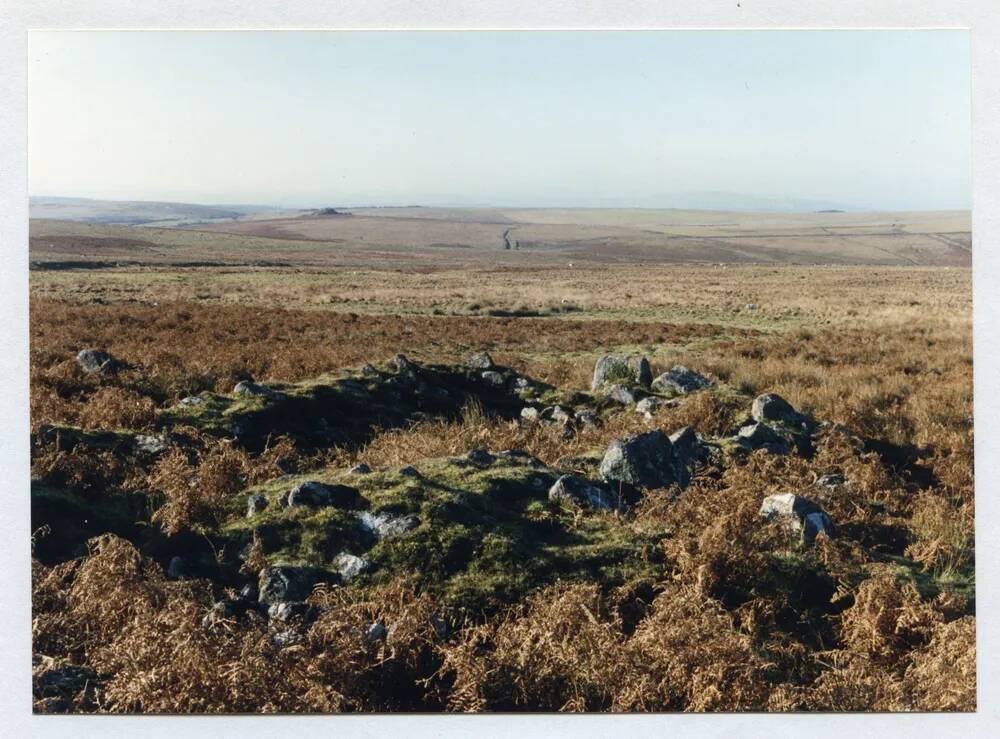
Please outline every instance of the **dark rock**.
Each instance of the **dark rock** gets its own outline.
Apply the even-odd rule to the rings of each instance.
[[[170,559],[166,571],[167,578],[175,579],[180,579],[184,578],[186,571],[184,560],[180,556],[175,556]]]
[[[315,609],[309,604],[301,601],[284,601],[272,604],[268,607],[268,617],[272,620],[280,622],[287,623],[294,620],[305,621],[309,620],[314,614]]]
[[[466,453],[465,459],[479,466],[487,466],[496,461],[496,457],[488,452],[488,451],[480,449],[473,449]]]
[[[286,565],[273,565],[264,568],[259,575],[258,586],[258,599],[260,603],[268,605],[284,601],[303,601],[309,596],[316,581],[315,572],[309,568]]]
[[[350,474],[360,474],[358,475],[370,474],[373,469],[366,464],[362,463],[351,468],[349,471]]]
[[[674,466],[677,484],[683,488],[690,484],[694,471],[709,455],[709,449],[698,434],[690,427],[684,427],[669,436],[673,450],[674,460]]]
[[[660,375],[652,381],[651,386],[654,390],[676,394],[685,394],[710,387],[712,382],[700,374],[681,365],[676,365],[668,371]]]
[[[481,370],[489,370],[494,369],[495,365],[490,355],[485,351],[481,351],[473,354],[467,359],[466,364],[469,368]]]
[[[485,383],[494,388],[503,388],[506,384],[506,379],[501,373],[491,370],[481,372],[481,377]]]
[[[751,417],[758,422],[777,422],[792,425],[800,425],[806,418],[786,401],[776,394],[762,394],[754,399],[751,410]]]
[[[106,351],[94,349],[83,349],[77,355],[76,360],[81,369],[88,374],[99,372],[111,372],[119,368],[120,362]]]
[[[581,507],[605,510],[611,510],[619,508],[621,504],[620,498],[615,491],[604,485],[596,484],[582,478],[571,475],[562,475],[552,486],[549,490],[548,496],[550,501],[557,502],[566,501]]]
[[[833,536],[833,523],[827,514],[813,501],[793,493],[785,493],[766,497],[762,503],[759,514],[767,521],[776,521],[788,527],[792,532],[800,535],[802,541],[807,544],[812,543],[820,532],[828,536]]]
[[[584,426],[596,425],[599,421],[599,417],[597,413],[594,409],[585,408],[577,411],[574,415],[575,420],[580,424]]]
[[[300,484],[292,489],[287,496],[287,503],[288,507],[301,506],[309,506],[313,507],[328,506],[343,508],[355,507],[360,499],[359,492],[355,489],[344,485],[336,484],[331,485],[313,481],[308,481]]]
[[[369,363],[365,363],[360,370],[362,376],[371,379],[375,379],[380,378],[381,374],[378,369]]]
[[[764,423],[756,423],[740,429],[737,435],[737,441],[742,447],[751,451],[761,449],[777,454],[787,454],[790,450],[790,443],[772,427]]]
[[[249,518],[263,511],[269,504],[267,497],[262,494],[255,494],[247,497],[247,512],[246,516]]]
[[[85,701],[90,700],[84,695],[92,690],[97,681],[98,676],[93,669],[63,662],[47,656],[33,659],[32,674],[32,691],[34,699],[47,699],[51,702],[45,708],[50,712],[63,712],[70,709],[74,701],[79,697],[83,697]]]
[[[649,361],[646,357],[635,357],[630,360],[630,365],[634,373],[635,381],[638,385],[645,387],[649,387],[653,378]]]
[[[420,474],[417,469],[412,466],[407,465],[399,470],[399,475],[407,477],[419,477]]]
[[[664,487],[678,482],[674,453],[670,439],[661,431],[657,430],[624,439],[615,440],[606,451],[599,468],[601,476],[606,482],[619,482],[638,487],[655,488]]]
[[[257,585],[253,583],[248,583],[242,587],[238,595],[238,599],[250,602],[255,602],[258,598],[258,592]]]
[[[365,639],[370,643],[375,643],[385,641],[388,635],[388,631],[384,624],[380,621],[376,621],[367,628],[365,634]]]
[[[416,365],[403,354],[399,353],[394,356],[390,363],[390,364],[397,372],[406,372],[416,369]]]

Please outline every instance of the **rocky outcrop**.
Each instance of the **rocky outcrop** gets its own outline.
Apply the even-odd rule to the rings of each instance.
[[[591,390],[597,390],[606,384],[611,384],[615,383],[644,386],[649,386],[651,379],[651,371],[649,363],[645,357],[631,358],[618,354],[609,354],[602,357],[596,362],[591,384]]]

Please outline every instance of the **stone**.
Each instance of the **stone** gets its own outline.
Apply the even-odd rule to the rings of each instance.
[[[414,363],[401,353],[397,353],[390,362],[390,364],[396,371],[401,372],[412,371],[415,367]]]
[[[313,481],[307,481],[296,486],[287,494],[286,503],[288,507],[303,506],[317,507],[328,506],[340,508],[349,508],[358,505],[360,497],[357,490],[345,485],[335,484],[331,485]]]
[[[789,442],[770,426],[764,423],[756,423],[740,429],[736,437],[740,446],[749,450],[764,449],[775,454],[785,454],[789,452],[790,448]]]
[[[420,474],[417,469],[412,466],[408,465],[403,467],[399,470],[399,475],[407,477],[419,477]]]
[[[273,645],[279,648],[284,648],[298,644],[302,641],[302,636],[294,630],[285,630],[274,633],[271,637],[271,641]]]
[[[249,496],[247,499],[247,518],[251,517],[266,509],[269,503],[266,496],[260,493]]]
[[[378,369],[369,363],[365,363],[360,369],[361,375],[366,378],[373,379],[379,378],[381,374]]]
[[[365,633],[365,639],[370,643],[375,643],[385,641],[388,635],[388,631],[384,624],[380,621],[373,622],[375,623],[370,624]]]
[[[543,412],[543,416],[547,416],[549,420],[557,423],[566,424],[572,420],[572,414],[558,404]]]
[[[596,362],[591,384],[591,390],[597,390],[606,384],[618,383],[648,385],[647,375],[651,375],[648,362],[645,358],[634,358],[630,359],[621,354],[610,354],[603,356]]]
[[[372,468],[366,464],[362,463],[356,465],[349,470],[350,475],[351,474],[363,475],[372,473]]]
[[[495,388],[503,388],[506,384],[506,379],[500,372],[489,370],[481,373],[482,380],[488,385]]]
[[[178,404],[185,407],[198,407],[206,404],[206,400],[202,397],[198,396],[188,396],[181,399]]]
[[[592,483],[585,479],[571,475],[562,475],[550,488],[548,494],[549,500],[556,503],[565,501],[586,508],[594,508],[602,510],[613,510],[619,508],[621,504],[620,499],[616,492],[602,485]]]
[[[619,384],[615,384],[607,387],[606,394],[609,398],[623,405],[633,405],[636,401],[635,396],[626,386]]]
[[[531,381],[524,377],[515,377],[513,384],[513,389],[517,392],[523,392],[531,388]]]
[[[251,582],[244,585],[240,590],[238,596],[239,600],[250,602],[257,601],[258,593],[257,585]]]
[[[420,522],[419,518],[414,515],[396,516],[389,513],[378,513],[362,512],[357,515],[359,525],[366,534],[378,541],[388,538],[401,535],[418,527]]]
[[[495,366],[494,361],[486,351],[480,351],[471,355],[466,361],[466,366],[473,369],[484,370],[492,370]]]
[[[532,422],[538,422],[540,415],[538,408],[527,406],[521,409],[520,417],[523,421]]]
[[[139,434],[134,437],[133,443],[137,451],[150,455],[155,456],[160,454],[167,450],[168,445],[165,439],[160,436]]]
[[[586,426],[596,425],[599,420],[598,414],[594,409],[586,408],[577,411],[574,415],[575,420],[581,425]]]
[[[90,374],[98,372],[106,372],[116,370],[120,363],[112,355],[105,351],[96,349],[84,349],[77,354],[76,359],[79,366],[84,372]]]
[[[263,397],[271,399],[278,397],[279,393],[265,385],[250,381],[241,381],[234,387],[233,394],[251,397]]]
[[[765,497],[759,512],[766,521],[781,523],[794,533],[799,534],[802,541],[810,545],[820,533],[833,537],[833,522],[826,513],[815,502],[794,493],[784,493]]]
[[[474,464],[481,466],[487,466],[496,461],[496,457],[485,450],[479,449],[473,449],[466,453],[465,458]]]
[[[791,405],[778,395],[769,393],[757,396],[752,403],[751,416],[756,422],[775,422],[793,425],[800,425],[806,418]]]
[[[695,468],[708,457],[709,450],[699,435],[691,427],[686,426],[670,435],[669,437],[673,450],[677,483],[683,488],[690,484]]]
[[[270,565],[261,570],[258,581],[258,600],[261,604],[270,605],[284,601],[304,601],[311,593],[316,580],[314,572],[309,568],[287,565]]]
[[[830,489],[835,489],[847,485],[847,479],[843,474],[837,473],[830,473],[822,476],[817,479],[815,485],[819,487]]]
[[[308,620],[310,616],[314,614],[314,609],[307,603],[300,601],[283,601],[270,605],[267,612],[270,619],[281,622],[287,623],[293,620]]]
[[[185,575],[186,568],[183,560],[180,556],[175,556],[170,559],[166,571],[167,578],[175,579],[182,579]]]
[[[712,382],[702,375],[681,365],[675,365],[671,369],[655,378],[651,384],[652,389],[662,392],[666,392],[681,395],[707,388],[712,386]]]
[[[370,569],[372,564],[370,560],[346,552],[342,552],[335,557],[331,564],[345,582],[348,582]]]
[[[664,487],[678,482],[675,466],[674,452],[670,440],[660,429],[627,438],[613,441],[606,451],[599,468],[601,476],[606,482],[618,482],[637,487],[655,488]]]

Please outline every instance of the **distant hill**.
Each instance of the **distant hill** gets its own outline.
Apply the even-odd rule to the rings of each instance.
[[[32,196],[29,200],[29,213],[31,218],[61,220],[103,224],[142,225],[152,224],[170,226],[238,220],[262,216],[274,217],[293,212],[278,207],[254,205],[204,205],[185,203],[149,201],[121,201],[66,197],[50,197]]]

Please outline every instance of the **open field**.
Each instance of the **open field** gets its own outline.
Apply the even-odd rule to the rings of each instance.
[[[975,576],[970,238],[967,213],[768,215],[701,212],[355,208],[353,215],[214,224],[193,230],[34,221],[31,227],[31,393],[35,694],[37,711],[214,712],[453,710],[975,710]],[[630,481],[606,473],[606,452],[618,439],[688,427],[698,434],[691,448],[670,441],[672,476]],[[614,381],[651,407],[649,414],[591,382],[597,359],[609,353],[648,357],[653,378],[682,363],[712,384],[686,393],[621,374]],[[759,514],[766,496],[788,492],[813,500],[832,523],[814,539]],[[777,436],[767,446],[741,441],[756,396],[776,392],[802,414],[769,425]],[[306,481],[329,486],[336,500],[289,503],[289,492]],[[104,349],[117,361],[87,373],[74,358],[82,348]],[[591,485],[591,497],[549,494],[563,474]],[[495,367],[470,367],[467,358],[487,350]]]

